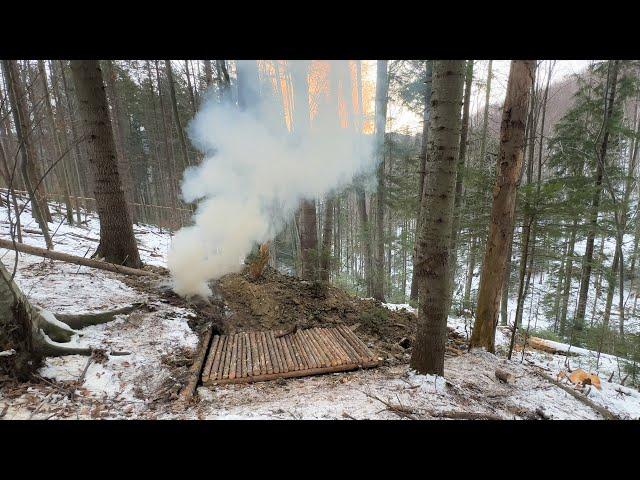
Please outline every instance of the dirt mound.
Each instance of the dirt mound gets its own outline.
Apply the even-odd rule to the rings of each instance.
[[[213,286],[225,305],[224,333],[253,330],[276,329],[286,329],[296,325],[300,328],[305,328],[336,325],[342,323],[349,326],[382,358],[392,362],[408,360],[411,345],[415,337],[417,320],[414,314],[406,310],[392,311],[383,306],[381,302],[355,297],[336,287],[315,282],[307,282],[291,276],[284,275],[267,266],[261,278],[253,280],[246,273],[225,275]]]

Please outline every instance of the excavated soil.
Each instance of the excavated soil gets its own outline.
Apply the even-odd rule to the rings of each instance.
[[[408,363],[417,327],[417,317],[405,309],[392,311],[376,300],[358,298],[334,286],[317,282],[308,282],[295,277],[283,274],[268,266],[266,266],[260,279],[254,280],[245,272],[226,275],[219,280],[210,282],[214,295],[207,300],[186,300],[174,293],[166,281],[159,287],[156,282],[149,282],[145,279],[132,278],[125,280],[129,285],[152,294],[163,303],[189,308],[196,315],[189,319],[190,327],[201,336],[208,325],[212,320],[215,334],[225,334],[255,330],[284,330],[296,326],[301,329],[346,324],[387,364]],[[446,356],[458,355],[466,349],[464,338],[449,327]]]
[[[416,315],[406,310],[391,311],[375,300],[358,298],[334,286],[301,280],[295,277],[282,274],[267,266],[260,279],[254,280],[244,273],[225,275],[213,286],[225,305],[224,329],[226,333],[254,330],[298,328],[325,327],[342,323],[351,327],[355,332],[379,357],[392,363],[407,362],[416,331],[417,323]],[[448,343],[460,346],[462,340],[450,329]]]

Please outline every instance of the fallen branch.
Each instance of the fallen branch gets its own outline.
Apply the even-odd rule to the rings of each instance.
[[[124,266],[98,260],[63,253],[16,242],[15,244],[11,241],[0,238],[0,248],[4,248],[18,251],[24,253],[83,266],[104,270],[127,275],[140,276],[145,276],[158,277],[159,275],[153,272]]]
[[[405,418],[414,420],[416,412],[412,409],[411,409],[400,404],[393,404],[382,399],[372,394],[365,392],[361,392],[368,397],[378,401],[384,405],[385,405],[385,409],[402,417]]]
[[[451,411],[426,411],[431,416],[437,418],[445,418],[467,420],[504,420],[501,417],[491,414],[479,412]]]

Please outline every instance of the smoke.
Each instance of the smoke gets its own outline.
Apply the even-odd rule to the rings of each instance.
[[[206,155],[202,164],[186,169],[182,185],[182,196],[186,202],[198,202],[193,225],[181,229],[174,237],[168,259],[176,293],[186,296],[212,294],[206,282],[228,273],[241,271],[243,259],[257,242],[262,243],[272,239],[292,216],[303,198],[310,199],[323,196],[348,185],[356,174],[370,171],[376,166],[371,141],[351,128],[341,128],[338,119],[338,89],[331,89],[318,106],[318,113],[309,127],[295,128],[295,122],[309,122],[294,115],[294,134],[286,130],[281,102],[263,93],[258,101],[242,110],[230,103],[219,103],[211,96],[189,125],[189,135],[194,145]],[[331,71],[340,71],[341,65],[332,61]],[[296,111],[306,113],[306,105],[299,106]],[[307,99],[298,90],[296,97]]]

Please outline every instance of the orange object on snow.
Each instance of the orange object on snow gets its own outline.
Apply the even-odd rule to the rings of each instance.
[[[595,374],[587,372],[581,369],[576,369],[568,373],[565,371],[560,371],[557,377],[559,380],[563,378],[568,378],[574,385],[579,386],[592,385],[599,390],[601,390],[601,382],[599,377]]]

